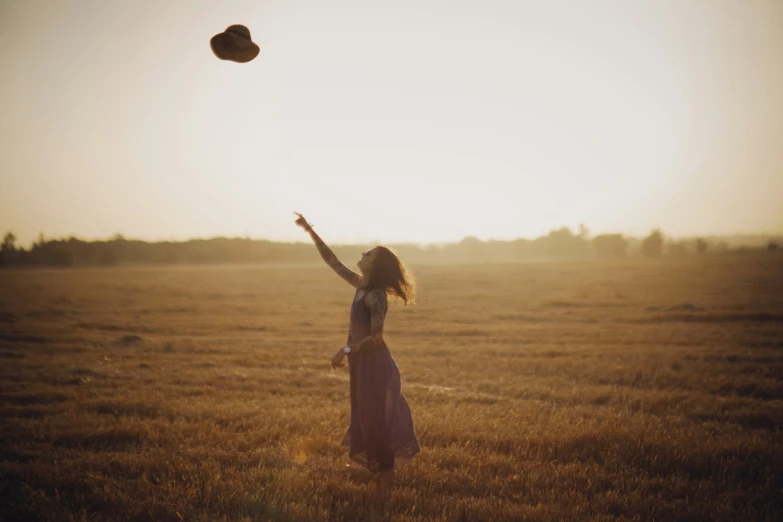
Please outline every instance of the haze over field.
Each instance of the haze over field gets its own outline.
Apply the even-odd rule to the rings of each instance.
[[[452,241],[470,235],[482,238],[536,237],[558,227],[587,223],[595,233],[618,232],[641,237],[657,226],[675,236],[783,231],[783,2],[772,0],[609,1],[571,2],[429,1],[368,2],[299,0],[283,2],[233,1],[125,2],[4,0],[0,8],[0,224],[28,245],[42,230],[49,237],[107,238],[116,233],[148,240],[238,235],[286,241],[303,238],[290,224],[291,209],[305,213],[332,242]],[[234,22],[247,24],[262,50],[256,61],[243,65],[218,61],[209,50],[208,38]]]
[[[783,267],[779,257],[760,253],[752,256],[711,256],[654,263],[630,260],[593,264],[567,263],[416,267],[420,298],[414,307],[391,306],[384,333],[403,374],[403,389],[412,409],[423,454],[397,471],[399,485],[383,515],[374,512],[368,474],[352,468],[339,443],[349,419],[348,372],[329,369],[329,355],[345,340],[352,289],[326,267],[158,267],[69,270],[0,271],[0,493],[0,520],[84,520],[84,513],[97,520],[291,521],[388,520],[393,522],[642,520],[781,521],[783,477]]]

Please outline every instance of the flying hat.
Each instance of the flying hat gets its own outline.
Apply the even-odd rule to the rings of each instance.
[[[224,32],[217,34],[211,38],[210,45],[213,52],[219,59],[243,63],[253,60],[259,53],[259,46],[252,41],[249,29],[245,26],[241,25],[231,25]]]

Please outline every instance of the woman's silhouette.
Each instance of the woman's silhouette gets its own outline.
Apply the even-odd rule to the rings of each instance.
[[[388,495],[393,485],[394,467],[411,459],[420,451],[414,431],[410,409],[401,391],[399,370],[383,338],[383,330],[388,297],[395,297],[407,304],[413,301],[414,293],[413,281],[396,255],[386,247],[378,246],[364,253],[357,264],[361,275],[355,273],[340,262],[331,250],[320,238],[300,213],[295,223],[309,233],[323,259],[335,272],[356,289],[350,312],[350,326],[347,344],[332,357],[332,368],[342,367],[347,356],[349,366],[351,411],[349,428],[341,443],[348,448],[350,458],[373,472],[377,472],[378,493],[383,497]]]

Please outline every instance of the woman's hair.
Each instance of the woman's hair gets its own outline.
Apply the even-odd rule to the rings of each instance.
[[[367,281],[363,286],[369,290],[380,289],[384,291],[388,296],[395,296],[404,302],[406,305],[414,302],[415,285],[412,277],[407,271],[397,255],[388,248],[384,246],[375,247],[378,251],[372,265],[371,272]]]

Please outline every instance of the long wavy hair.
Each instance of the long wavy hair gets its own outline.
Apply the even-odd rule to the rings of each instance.
[[[377,253],[368,278],[363,287],[369,290],[379,289],[384,291],[388,297],[395,297],[403,301],[406,306],[415,300],[415,282],[395,253],[385,246],[377,246]]]

